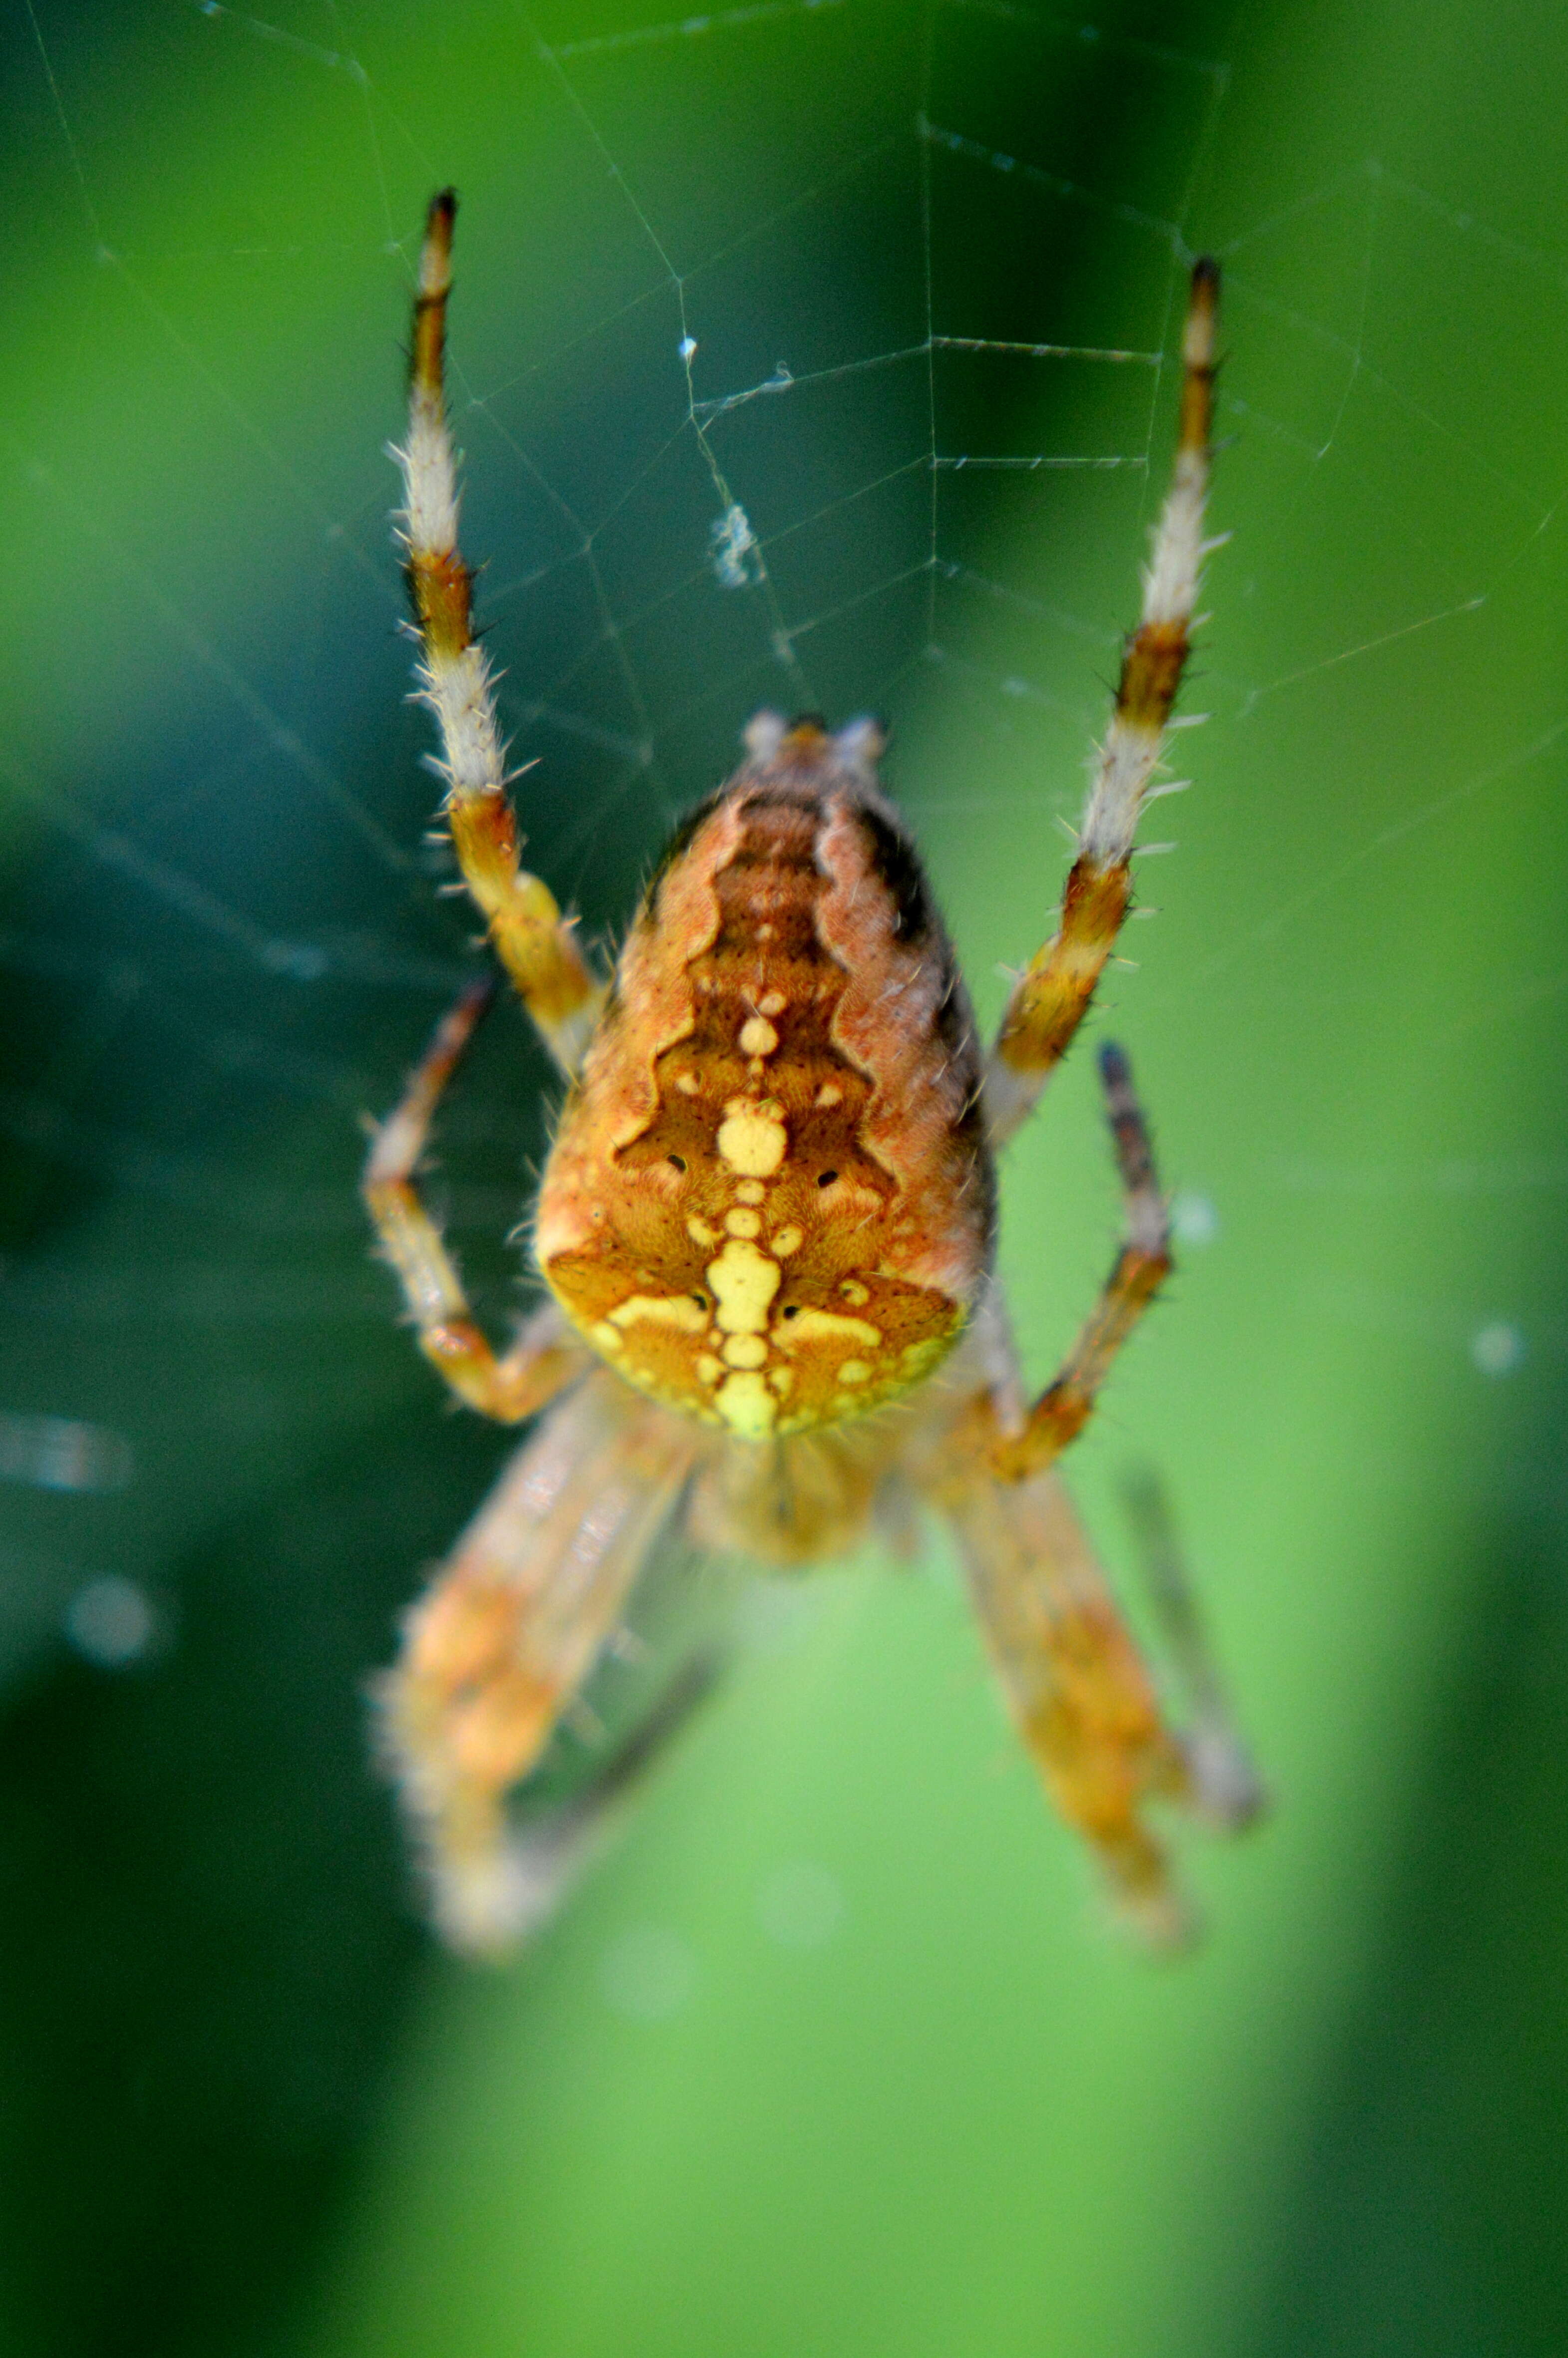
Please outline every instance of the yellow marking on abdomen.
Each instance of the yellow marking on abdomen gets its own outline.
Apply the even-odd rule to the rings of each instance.
[[[787,1135],[781,1109],[770,1100],[760,1103],[736,1098],[728,1102],[727,1117],[719,1128],[716,1144],[720,1158],[736,1173],[754,1178],[767,1177],[779,1169],[787,1152]]]
[[[779,1036],[773,1025],[762,1016],[753,1016],[746,1021],[740,1031],[739,1043],[741,1053],[748,1057],[764,1058],[773,1054],[779,1044]]]
[[[749,1371],[730,1374],[716,1396],[716,1405],[722,1417],[741,1438],[762,1439],[772,1431],[776,1415],[775,1404],[766,1390],[762,1375]]]
[[[793,1349],[809,1341],[825,1339],[875,1347],[882,1343],[881,1330],[866,1320],[806,1307],[786,1325],[781,1322],[773,1338],[784,1347]]]
[[[646,1322],[671,1326],[691,1333],[705,1333],[708,1324],[708,1314],[689,1296],[654,1297],[633,1294],[610,1313],[610,1322],[614,1327],[623,1328],[636,1323]]]
[[[750,1241],[732,1238],[705,1271],[719,1303],[715,1321],[722,1333],[761,1335],[765,1331],[768,1309],[782,1281],[780,1265]]]

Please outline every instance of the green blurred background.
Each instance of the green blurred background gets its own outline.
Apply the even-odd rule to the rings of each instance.
[[[21,0],[5,16],[0,2347],[247,2358],[1101,2358],[1101,2353],[1558,2353],[1567,2346],[1568,17],[1545,5],[761,5],[681,22],[660,0]],[[920,830],[985,1012],[1048,923],[1171,425],[1183,255],[1207,245],[1227,266],[1214,617],[1181,750],[1197,784],[1145,833],[1180,839],[1144,878],[1160,910],[1107,995],[1155,1114],[1184,1241],[1181,1282],[1119,1373],[1074,1470],[1079,1496],[1121,1568],[1119,1486],[1151,1462],[1166,1481],[1276,1798],[1270,1823],[1190,1863],[1211,1935],[1202,1952],[1154,1969],[1119,1949],[1011,1743],[948,1565],[871,1563],[762,1593],[725,1693],[684,1742],[615,1849],[532,1953],[502,1973],[438,1956],[416,1920],[386,1795],[366,1766],[362,1687],[422,1567],[461,1524],[506,1445],[446,1410],[395,1320],[354,1198],[358,1117],[386,1104],[437,1011],[473,964],[423,841],[435,791],[406,701],[384,444],[399,426],[399,339],[425,200],[449,178],[465,199],[454,322],[469,535],[520,760],[533,855],[597,935],[621,922],[667,821],[733,758],[736,730],[762,702],[891,715],[890,779]],[[1087,1058],[1009,1160],[1001,1260],[1041,1379],[1102,1273],[1116,1217]],[[442,1129],[449,1224],[493,1325],[518,1299],[505,1241],[543,1136],[541,1059],[519,1022],[497,1022]],[[711,527],[737,502],[767,573],[727,588]],[[678,342],[693,337],[710,468],[687,410]]]

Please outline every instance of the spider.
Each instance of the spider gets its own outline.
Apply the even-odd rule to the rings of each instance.
[[[399,528],[419,641],[418,693],[439,729],[444,819],[496,957],[568,1081],[533,1217],[532,1250],[546,1299],[500,1354],[481,1334],[415,1177],[438,1102],[493,995],[488,979],[465,990],[373,1141],[362,1193],[425,1354],[463,1402],[504,1424],[543,1416],[406,1621],[400,1659],[380,1688],[385,1744],[427,1865],[436,1923],[460,1949],[502,1949],[536,1913],[539,1853],[509,1821],[508,1803],[619,1629],[637,1574],[666,1533],[777,1567],[824,1559],[925,1505],[948,1523],[1005,1699],[1058,1812],[1088,1844],[1124,1916],[1157,1942],[1179,1938],[1187,1920],[1150,1805],[1175,1801],[1220,1827],[1246,1820],[1259,1798],[1183,1588],[1164,1580],[1165,1616],[1193,1699],[1190,1728],[1173,1725],[1054,1468],[1172,1265],[1165,1208],[1125,1055],[1108,1044],[1098,1061],[1126,1211],[1125,1238],[1100,1297],[1054,1382],[1027,1401],[993,1269],[996,1151],[1022,1126],[1080,1026],[1130,905],[1134,827],[1159,775],[1204,557],[1218,272],[1204,259],[1192,271],[1176,459],[1055,932],[1017,981],[989,1056],[909,833],[879,786],[880,727],[758,712],[735,773],[681,823],[658,864],[611,979],[597,974],[545,882],[524,871],[489,665],[471,627],[471,574],[459,549],[457,467],[443,390],[455,196],[448,189],[430,203],[418,272]],[[633,1764],[625,1753],[602,1779],[617,1789]]]

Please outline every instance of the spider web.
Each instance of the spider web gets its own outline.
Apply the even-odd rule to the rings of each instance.
[[[173,1615],[167,1563],[201,1521],[429,1389],[390,1318],[354,1194],[358,1114],[384,1104],[474,953],[429,824],[427,719],[409,707],[383,442],[399,428],[395,357],[424,198],[449,177],[463,190],[451,366],[466,512],[534,863],[609,942],[670,821],[731,766],[739,725],[757,705],[890,717],[893,784],[925,839],[986,1012],[1044,929],[1165,458],[1184,268],[1200,240],[1226,264],[1228,343],[1220,523],[1243,525],[1214,579],[1225,617],[1198,702],[1212,711],[1166,915],[1139,1005],[1174,1063],[1218,1000],[1277,1037],[1305,1003],[1325,1024],[1368,987],[1311,946],[1445,835],[1549,790],[1568,727],[1558,694],[1508,719],[1457,725],[1445,685],[1517,627],[1557,510],[1552,398],[1568,335],[1563,258],[1358,152],[1325,178],[1241,169],[1230,61],[1131,9],[1087,25],[989,0],[894,16],[858,0],[778,0],[667,21],[569,1],[432,27],[419,12],[314,4],[65,13],[38,0],[15,29],[36,245],[13,261],[38,367],[5,430],[30,564],[21,676],[0,760],[17,855],[0,946],[13,1008],[1,1122],[12,1162],[0,1461],[8,1523],[0,1650],[17,1671],[66,1635],[94,1660],[130,1660]],[[441,1125],[447,1221],[492,1324],[510,1314],[521,1168],[541,1150],[540,1059],[499,1025]],[[1252,1174],[1286,1197],[1560,1193],[1564,1160],[1430,1135],[1380,1159],[1348,1160],[1288,1122]],[[1506,1299],[1390,1294],[1346,1279],[1336,1315],[1418,1335],[1498,1376],[1563,1337]],[[1098,1273],[1109,1198],[1072,1083],[1057,1159],[1086,1164],[1053,1215],[1059,1273],[1023,1301],[1048,1329]],[[1454,369],[1454,316],[1532,323],[1537,369],[1511,450],[1495,447],[1488,413],[1500,361]],[[1183,1130],[1184,1219],[1195,1246],[1234,1219]],[[1335,800],[1303,786],[1375,728],[1396,757]],[[1563,986],[1552,958],[1517,981],[1519,1004],[1546,1004]]]

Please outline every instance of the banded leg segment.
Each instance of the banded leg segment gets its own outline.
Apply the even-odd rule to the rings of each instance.
[[[633,1584],[677,1501],[702,1439],[699,1430],[637,1395],[603,1368],[558,1405],[517,1455],[443,1570],[406,1619],[403,1654],[379,1696],[388,1753],[427,1857],[438,1923],[455,1946],[479,1950],[504,1946],[527,1926],[533,1884],[505,1827],[505,1796],[532,1768],[618,1623]]]
[[[443,744],[438,770],[446,783],[445,812],[467,887],[485,917],[490,938],[546,1044],[568,1076],[576,1071],[602,1000],[602,987],[588,968],[570,925],[544,882],[520,868],[521,840],[510,799],[490,665],[471,630],[472,576],[458,547],[460,492],[444,391],[444,345],[456,198],[447,189],[433,199],[427,217],[414,315],[409,421],[406,444],[392,452],[403,472],[406,502],[399,520],[410,590],[421,641],[420,693],[437,717]]]
[[[1107,1043],[1098,1059],[1126,1209],[1125,1238],[1099,1298],[1060,1373],[1034,1403],[1021,1432],[994,1439],[989,1451],[991,1468],[1003,1481],[1019,1481],[1047,1468],[1087,1423],[1109,1368],[1171,1271],[1168,1217],[1160,1188],[1146,1126],[1133,1089],[1130,1068],[1121,1049]]]
[[[1143,806],[1162,790],[1153,784],[1187,654],[1204,556],[1218,543],[1203,539],[1204,513],[1209,476],[1218,275],[1215,263],[1201,259],[1194,268],[1184,339],[1184,383],[1173,482],[1154,535],[1140,625],[1126,647],[1116,701],[1091,791],[1054,936],[1036,955],[1012,991],[986,1076],[986,1109],[993,1143],[1005,1141],[1028,1116],[1085,1016],[1131,901],[1130,863],[1137,824]]]
[[[420,1200],[414,1180],[437,1106],[495,992],[489,979],[470,987],[441,1021],[396,1109],[374,1134],[361,1187],[384,1250],[399,1278],[422,1351],[464,1402],[500,1422],[518,1422],[534,1414],[594,1360],[587,1347],[563,1339],[563,1320],[551,1303],[525,1326],[510,1350],[499,1357],[478,1326],[438,1227]]]

